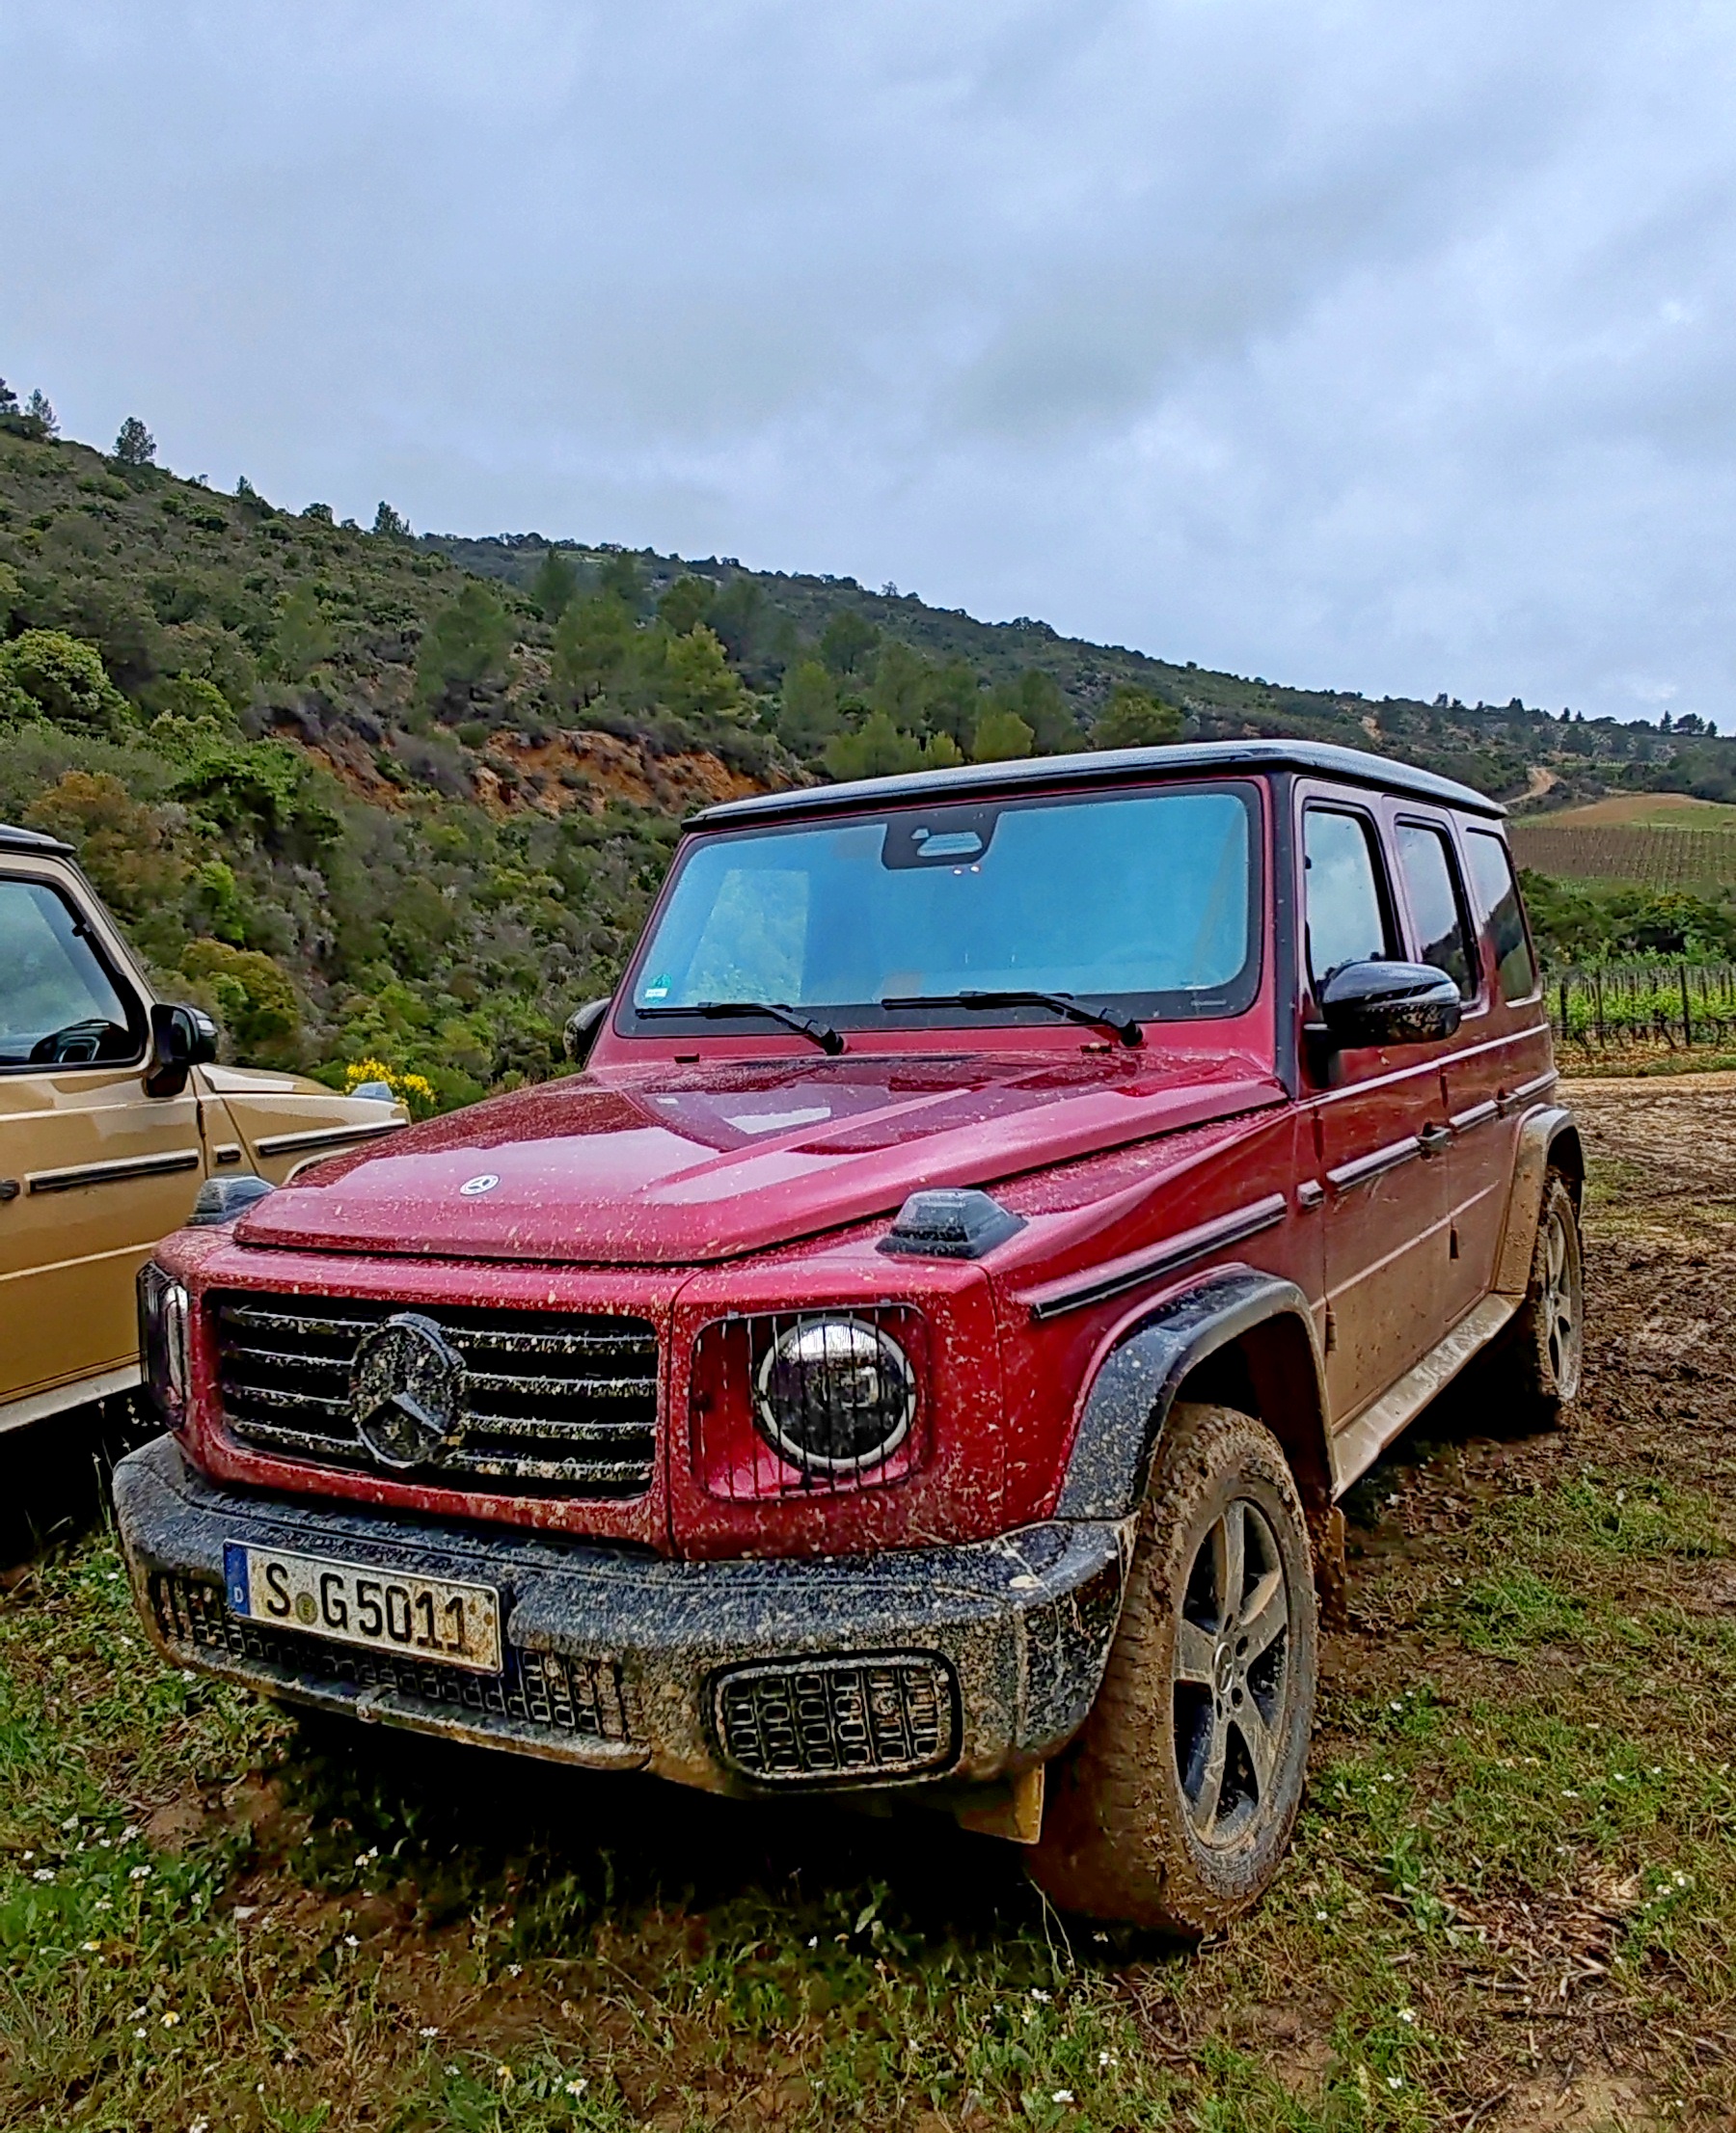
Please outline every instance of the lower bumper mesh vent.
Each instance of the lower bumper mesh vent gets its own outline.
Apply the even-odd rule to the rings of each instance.
[[[952,1761],[957,1736],[956,1685],[950,1665],[936,1655],[913,1654],[828,1658],[744,1667],[714,1680],[714,1712],[719,1744],[727,1760],[747,1775],[762,1781],[819,1781],[895,1776],[925,1771]]]
[[[390,1654],[378,1654],[307,1635],[281,1632],[229,1613],[221,1587],[164,1572],[151,1578],[151,1601],[164,1638],[192,1656],[227,1659],[264,1684],[292,1688],[298,1682],[323,1687],[390,1690],[400,1702],[458,1715],[510,1721],[557,1737],[627,1743],[630,1734],[619,1671],[610,1664],[507,1646],[502,1676],[479,1676]]]

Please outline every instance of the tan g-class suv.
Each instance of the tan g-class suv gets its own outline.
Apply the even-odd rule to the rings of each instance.
[[[407,1122],[382,1083],[379,1096],[340,1096],[301,1076],[218,1066],[215,1025],[196,1008],[160,1003],[64,842],[0,824],[0,1432],[129,1391],[139,1383],[135,1276],[155,1242],[193,1219],[232,1217],[234,1204],[335,1150],[353,1147]]]

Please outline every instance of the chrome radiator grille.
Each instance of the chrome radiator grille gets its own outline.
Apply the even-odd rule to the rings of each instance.
[[[950,1666],[936,1654],[902,1654],[870,1658],[837,1657],[766,1663],[732,1670],[714,1681],[714,1720],[719,1746],[736,1766],[760,1781],[818,1782],[915,1774],[951,1761],[956,1749],[956,1684]]]
[[[376,1653],[300,1633],[285,1633],[228,1612],[222,1588],[172,1573],[156,1573],[149,1582],[153,1610],[165,1640],[189,1657],[230,1662],[264,1684],[290,1687],[299,1682],[314,1686],[388,1691],[399,1704],[475,1717],[484,1726],[491,1718],[557,1737],[626,1743],[630,1725],[619,1670],[610,1663],[506,1646],[503,1675],[484,1677],[426,1663],[406,1654]]]
[[[458,1439],[416,1478],[489,1484],[516,1491],[624,1499],[641,1494],[650,1487],[656,1444],[658,1349],[654,1326],[636,1318],[488,1307],[416,1304],[416,1314],[435,1323],[464,1362],[464,1408]],[[349,1392],[357,1350],[365,1335],[404,1307],[387,1300],[228,1292],[210,1297],[225,1422],[236,1441],[272,1453],[329,1465],[369,1468],[379,1464],[359,1433]]]

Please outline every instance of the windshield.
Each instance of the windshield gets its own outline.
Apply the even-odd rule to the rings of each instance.
[[[721,1029],[724,1023],[671,1015],[681,1005],[762,1001],[814,1014],[840,1027],[933,1024],[938,1011],[907,1004],[915,997],[1007,991],[1053,993],[1113,1005],[1142,1021],[1229,1016],[1245,1010],[1258,985],[1258,819],[1254,787],[1238,782],[920,807],[700,836],[686,849],[666,903],[637,961],[624,1027],[645,1034]],[[970,1019],[1031,1024],[1050,1019],[1027,999]]]

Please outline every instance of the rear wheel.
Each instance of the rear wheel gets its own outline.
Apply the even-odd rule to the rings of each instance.
[[[1078,1740],[1052,1768],[1043,1837],[1029,1858],[1034,1878],[1060,1906],[1098,1918],[1196,1935],[1223,1925],[1254,1904],[1273,1879],[1286,1850],[1304,1784],[1317,1665],[1317,1623],[1309,1534],[1293,1480],[1279,1444],[1255,1419],[1226,1408],[1179,1404],[1167,1422],[1142,1520],[1120,1628],[1099,1696]]]
[[[1526,1299],[1514,1320],[1503,1351],[1514,1392],[1541,1424],[1557,1421],[1579,1393],[1583,1370],[1584,1331],[1584,1287],[1582,1244],[1577,1209],[1565,1173],[1553,1167],[1547,1172]]]

